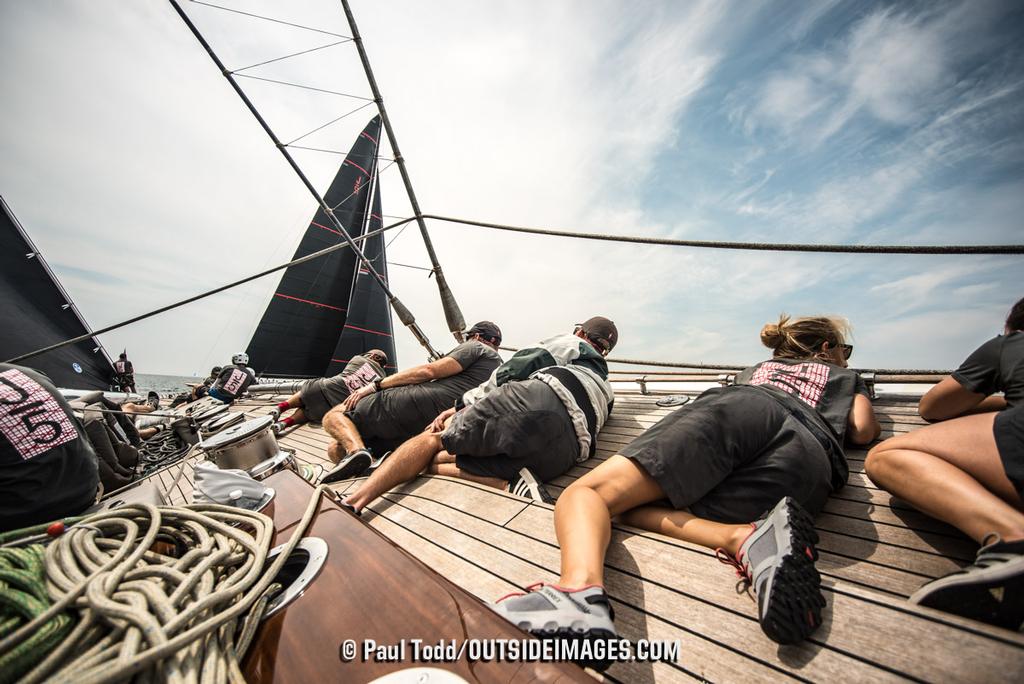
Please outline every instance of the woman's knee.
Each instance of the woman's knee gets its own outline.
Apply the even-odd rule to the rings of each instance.
[[[900,468],[903,460],[900,455],[899,448],[899,438],[890,438],[873,447],[868,453],[865,462],[865,472],[871,480],[877,484],[877,478],[884,478]]]

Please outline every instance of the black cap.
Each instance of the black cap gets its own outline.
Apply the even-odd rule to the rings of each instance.
[[[611,320],[607,318],[599,316],[595,316],[580,324],[580,328],[586,336],[604,348],[597,350],[610,352],[615,346],[618,340],[618,333],[617,328]]]
[[[379,349],[371,349],[366,352],[362,355],[368,357],[372,356],[380,360],[380,365],[386,365],[388,361],[388,357],[386,353]]]
[[[467,338],[475,334],[478,334],[491,343],[495,345],[500,345],[502,338],[502,334],[500,329],[495,323],[488,321],[480,321],[464,332]]]

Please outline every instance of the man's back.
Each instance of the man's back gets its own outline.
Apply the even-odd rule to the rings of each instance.
[[[413,414],[426,417],[428,421],[446,409],[451,407],[462,394],[486,381],[502,361],[497,352],[489,346],[477,340],[470,340],[459,345],[445,356],[458,362],[463,369],[460,373],[444,378],[416,385],[408,385],[389,389],[378,395],[378,400],[384,402],[385,409],[398,415]]]
[[[94,498],[98,482],[96,457],[90,445],[81,432],[67,404],[45,375],[28,368],[0,363],[0,530],[14,529],[72,515],[88,507]]]

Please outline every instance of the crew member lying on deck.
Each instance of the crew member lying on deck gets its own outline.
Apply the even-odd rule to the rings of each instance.
[[[1013,306],[1005,322],[1004,334],[989,340],[971,354],[956,371],[929,390],[920,401],[919,412],[926,420],[943,422],[888,439],[869,451],[864,470],[875,484],[926,513],[954,526],[981,544],[974,564],[922,586],[909,601],[1015,630],[1024,628],[1024,298]]]
[[[29,368],[0,363],[0,532],[48,522],[80,513],[95,502],[99,480],[96,456],[67,402],[45,375]]]
[[[293,426],[302,424],[309,421],[320,422],[329,410],[344,402],[352,392],[384,378],[386,374],[384,368],[388,361],[387,355],[380,349],[371,349],[363,355],[355,355],[347,364],[341,373],[330,378],[317,378],[306,381],[298,392],[279,404],[271,413],[275,418],[285,411],[296,409],[293,413],[275,424],[274,431],[278,433]]]
[[[494,608],[513,623],[541,637],[553,638],[583,625],[588,638],[614,637],[613,613],[603,586],[603,563],[610,536],[610,517],[624,513],[623,522],[715,549],[717,555],[750,581],[758,598],[759,620],[768,637],[785,644],[803,639],[821,623],[820,578],[814,566],[816,536],[810,514],[820,511],[830,493],[844,485],[849,471],[842,448],[844,434],[859,445],[874,440],[880,431],[863,379],[845,367],[852,348],[845,343],[845,323],[824,317],[794,319],[783,316],[778,323],[765,325],[760,340],[773,351],[773,358],[741,372],[736,385],[704,391],[693,403],[670,414],[615,455],[566,488],[555,507],[555,529],[561,548],[560,585],[537,585],[533,592],[501,598]],[[671,506],[650,505],[668,499]]]
[[[426,428],[437,415],[449,407],[467,391],[483,383],[502,362],[497,350],[502,338],[499,327],[490,321],[480,321],[466,332],[466,341],[438,360],[401,371],[351,393],[344,403],[328,412],[323,419],[323,427],[336,440],[328,449],[328,455],[333,462],[346,461],[342,469],[335,468],[324,477],[325,483],[357,475],[371,465],[371,449],[383,454]],[[359,455],[359,459],[348,459],[355,455]]]
[[[249,358],[247,353],[237,353],[232,358],[232,366],[224,367],[217,379],[208,391],[208,396],[221,402],[230,404],[238,397],[243,394],[248,387],[256,381],[255,372],[247,366]]]
[[[618,341],[616,325],[604,317],[593,317],[573,332],[549,338],[535,347],[521,350],[493,372],[488,381],[464,394],[459,405],[440,414],[428,430],[404,443],[345,502],[358,512],[389,489],[418,475],[428,465],[431,473],[460,477],[551,502],[539,482],[557,477],[594,454],[596,435],[607,419],[614,399],[604,358]]]
[[[210,389],[217,380],[223,370],[221,366],[216,366],[211,369],[210,375],[199,384],[192,385],[189,391],[181,393],[174,397],[170,404],[170,408],[175,408],[183,404],[195,401],[207,395]]]

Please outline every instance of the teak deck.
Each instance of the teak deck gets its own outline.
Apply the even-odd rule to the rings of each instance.
[[[630,639],[679,640],[680,656],[676,663],[617,663],[605,675],[618,681],[746,681],[785,680],[879,681],[894,680],[985,682],[1024,680],[1024,635],[910,605],[905,599],[924,582],[958,568],[973,559],[976,546],[956,530],[915,511],[873,486],[863,471],[865,449],[848,449],[851,474],[848,485],[831,499],[816,522],[820,536],[818,565],[827,602],[822,627],[804,645],[778,646],[763,635],[756,620],[756,602],[750,593],[740,593],[732,569],[719,563],[710,550],[616,524],[607,558],[606,583],[614,604],[620,635]],[[536,581],[558,581],[559,556],[554,534],[552,507],[464,481],[438,476],[422,477],[385,495],[362,519],[419,559],[485,602]],[[547,486],[553,495],[674,409],[657,407],[654,396],[618,392],[614,411],[599,438],[597,456]],[[885,396],[875,403],[885,437],[923,425],[911,400]],[[303,462],[328,465],[324,451],[330,439],[319,426],[304,425],[280,439]],[[269,411],[274,397],[237,402],[233,408],[255,416]],[[189,502],[192,487],[190,466],[170,495],[171,503]],[[166,491],[179,469],[173,467],[156,475]],[[342,492],[354,485],[345,481],[334,488]]]

